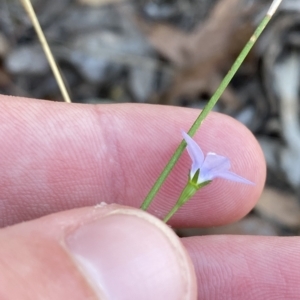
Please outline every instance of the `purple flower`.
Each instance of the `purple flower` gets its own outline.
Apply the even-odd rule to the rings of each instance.
[[[230,171],[229,170],[231,166],[229,159],[223,156],[218,155],[214,153],[210,152],[205,157],[201,149],[197,143],[186,133],[183,130],[182,133],[183,137],[187,144],[187,150],[191,158],[192,162],[192,166],[190,172],[190,181],[194,182],[198,185],[202,185],[203,183],[212,181],[215,178],[222,178],[242,183],[249,184],[253,185],[254,183]],[[197,176],[194,178],[195,174]]]

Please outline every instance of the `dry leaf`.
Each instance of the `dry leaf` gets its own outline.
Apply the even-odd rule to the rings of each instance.
[[[78,3],[85,5],[96,6],[100,6],[109,4],[113,4],[122,2],[122,0],[77,0]]]
[[[265,220],[261,219],[256,216],[249,216],[235,223],[223,226],[208,228],[200,229],[202,228],[196,229],[181,229],[177,231],[179,235],[185,237],[189,236],[202,235],[214,235],[225,234],[248,235],[255,235],[274,236],[278,235],[276,227]]]
[[[255,205],[255,210],[261,215],[266,218],[271,220],[283,226],[295,229],[300,227],[300,205],[295,195],[284,193],[276,189],[266,188],[263,192],[261,197],[256,206]]]

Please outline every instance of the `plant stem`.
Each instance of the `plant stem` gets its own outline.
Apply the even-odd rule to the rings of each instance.
[[[183,190],[178,200],[175,205],[171,210],[166,216],[163,220],[166,224],[168,221],[182,205],[183,205],[196,193],[199,188],[194,184],[189,181]]]
[[[61,75],[59,71],[54,58],[51,51],[40,25],[33,8],[30,0],[20,0],[23,5],[28,15],[31,20],[41,44],[48,61],[56,80],[61,92],[65,102],[70,103],[71,103],[71,100],[68,93],[64,83]]]
[[[259,37],[269,22],[273,15],[276,11],[282,0],[274,0],[271,6],[266,15],[261,22],[239,55],[229,71],[222,81],[220,85],[216,91],[198,117],[188,132],[189,136],[193,136],[204,120],[215,105],[226,88],[252,48]],[[176,163],[183,152],[186,146],[185,141],[182,141],[171,158],[153,186],[149,192],[141,206],[141,209],[146,210],[150,205],[157,193]]]
[[[182,205],[176,204],[172,209],[166,216],[163,220],[163,222],[167,223],[169,220],[177,211],[181,206]]]

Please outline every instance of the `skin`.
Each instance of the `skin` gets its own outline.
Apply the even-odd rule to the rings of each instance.
[[[158,220],[164,217],[174,203],[187,179],[190,163],[187,153],[183,155],[152,204],[149,211],[155,218],[137,209],[181,139],[180,129],[188,130],[200,111],[182,108],[131,104],[113,105],[87,105],[56,103],[46,101],[0,96],[0,190],[0,226],[0,294],[0,299],[34,299],[42,295],[47,299],[115,299],[90,278],[76,259],[76,254],[87,249],[79,249],[74,237],[82,231],[82,239],[90,234],[90,223],[100,232],[92,240],[99,239],[100,249],[116,241],[110,239],[110,235],[101,234],[115,222],[125,229],[117,240],[125,244],[133,232],[141,241],[153,238],[153,249],[159,249],[166,266],[179,266],[183,278],[165,276],[159,285],[149,277],[145,277],[149,291],[141,299],[165,299],[154,293],[158,290],[168,296],[178,287],[178,299],[297,299],[299,292],[300,242],[299,238],[226,236],[194,237],[179,240],[169,227]],[[229,117],[212,112],[194,138],[205,152],[211,151],[228,157],[232,164],[232,171],[254,182],[255,187],[218,179],[195,195],[170,221],[169,225],[176,227],[203,227],[227,224],[242,218],[252,209],[259,197],[264,185],[266,169],[262,152],[253,135],[241,124]],[[135,258],[142,252],[145,265],[138,263],[137,268],[142,265],[140,274],[154,265],[144,257],[149,247],[142,251],[137,248]],[[122,299],[135,299],[136,290],[122,289]],[[117,271],[126,274],[131,272],[125,268]],[[102,202],[110,205],[94,206]]]

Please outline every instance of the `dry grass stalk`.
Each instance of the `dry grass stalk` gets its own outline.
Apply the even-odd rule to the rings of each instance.
[[[30,0],[20,0],[23,5],[28,15],[31,20],[36,32],[41,44],[46,56],[52,70],[65,102],[70,103],[71,103],[71,100],[68,93],[54,58],[46,39],[38,20],[31,3]]]

